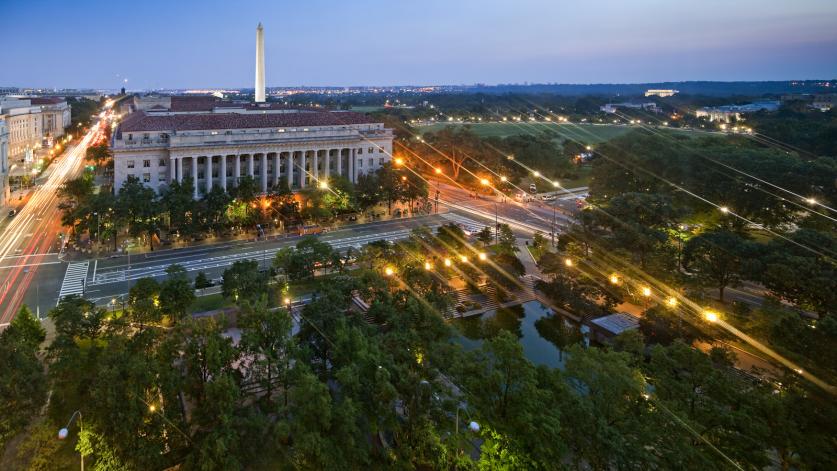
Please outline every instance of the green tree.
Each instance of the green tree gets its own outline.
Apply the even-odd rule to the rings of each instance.
[[[295,343],[291,335],[291,318],[287,311],[281,309],[273,313],[268,309],[266,298],[262,297],[259,301],[252,303],[248,301],[244,302],[238,323],[242,330],[240,347],[243,352],[253,357],[250,369],[253,381],[257,382],[264,392],[262,399],[268,406],[272,403],[274,392],[278,389],[283,393],[283,407],[288,408],[288,393],[291,386],[290,381],[291,362],[293,357]]]
[[[156,235],[157,225],[157,219],[159,215],[157,194],[154,190],[142,184],[139,179],[133,176],[129,176],[118,193],[116,204],[116,210],[121,219],[127,222],[129,234],[134,237],[143,236],[147,237],[150,250],[154,249],[153,239]]]
[[[0,447],[4,446],[9,440],[20,432],[39,411],[46,398],[47,385],[44,367],[37,356],[39,348],[45,337],[45,331],[24,305],[7,328],[0,333],[0,360],[5,367],[0,372],[0,395],[3,399],[0,403]]]
[[[237,300],[242,299],[247,299],[252,300],[256,299],[266,292],[267,286],[266,276],[259,271],[259,263],[252,260],[240,260],[235,262],[232,266],[224,271],[222,285],[222,293],[224,297]]]
[[[730,286],[737,286],[747,268],[745,261],[751,248],[749,243],[733,232],[719,230],[701,234],[689,240],[685,247],[684,258],[684,266],[694,274],[699,282],[706,285],[712,284],[719,289],[719,298],[723,303],[725,289]]]
[[[132,322],[139,324],[141,330],[145,324],[159,323],[162,318],[162,314],[160,307],[160,296],[161,288],[159,283],[154,278],[146,277],[136,281],[129,291],[128,296],[128,303],[130,307],[129,317]]]
[[[165,280],[160,284],[159,297],[159,302],[162,313],[170,318],[172,322],[177,323],[185,317],[189,308],[196,298],[193,288],[186,271],[181,265],[174,264],[169,266],[166,270],[167,275]]]

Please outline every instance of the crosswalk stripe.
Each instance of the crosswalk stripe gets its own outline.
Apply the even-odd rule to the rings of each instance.
[[[82,262],[77,262],[69,263],[63,280],[59,294],[59,300],[64,297],[75,294],[83,294],[84,290],[84,285],[89,266],[89,261],[84,261]]]

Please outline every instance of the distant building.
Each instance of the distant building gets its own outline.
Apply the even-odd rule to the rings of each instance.
[[[833,108],[837,103],[837,94],[815,94],[811,106],[812,107],[821,111],[827,111]]]
[[[646,97],[654,96],[661,97],[668,97],[676,95],[680,91],[671,89],[648,89],[645,93]]]
[[[609,103],[601,106],[600,110],[606,113],[616,113],[618,109],[640,109],[653,112],[655,113],[660,112],[655,102],[637,103],[629,103],[625,102],[623,103]]]
[[[698,117],[707,117],[711,123],[717,121],[727,123],[731,122],[733,119],[737,120],[741,120],[743,114],[752,113],[760,111],[776,111],[779,107],[780,103],[775,101],[768,101],[766,102],[759,102],[742,105],[729,105],[714,107],[705,107],[698,110],[694,113]]]
[[[5,120],[0,117],[0,207],[5,206],[9,199],[8,171],[9,167],[8,159],[9,145],[9,133]]]
[[[53,139],[63,135],[71,120],[71,108],[63,98],[55,97],[17,97],[7,96],[0,98],[0,118],[5,120],[9,135],[8,142],[9,148],[8,155],[10,160],[15,161],[50,143]]]
[[[15,94],[19,93],[19,88],[15,87],[0,87],[0,96]]]

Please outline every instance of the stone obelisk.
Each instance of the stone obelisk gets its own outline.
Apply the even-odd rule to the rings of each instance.
[[[259,22],[256,32],[256,58],[255,81],[255,102],[265,102],[265,83],[264,60],[264,32],[262,24]]]

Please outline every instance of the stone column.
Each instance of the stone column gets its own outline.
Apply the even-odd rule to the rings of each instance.
[[[274,153],[274,175],[273,182],[274,186],[278,185],[280,178],[280,154],[281,153],[278,152]]]
[[[247,154],[247,173],[249,177],[254,178],[254,155],[252,154]]]
[[[198,166],[197,168],[198,162],[198,157],[196,156],[191,157],[192,164],[192,168],[191,170],[193,183],[194,197],[196,200],[198,197]]]
[[[349,153],[350,159],[349,167],[350,169],[350,180],[352,183],[356,183],[357,165],[356,160],[356,148],[351,148]]]
[[[260,167],[260,171],[262,190],[263,193],[267,193],[268,187],[268,167],[267,154],[262,152],[261,156]]]
[[[343,175],[343,170],[342,161],[343,163],[342,154],[342,149],[337,149],[337,174],[342,177]]]
[[[331,163],[330,157],[331,149],[327,149],[325,155],[325,169],[324,169],[327,180],[330,176],[330,161]]]
[[[240,159],[241,155],[236,153],[235,157],[233,173],[234,183],[237,188],[238,187],[241,174],[241,163]]]
[[[227,189],[227,157],[229,157],[225,154],[220,157],[220,183],[221,187],[225,192]]]
[[[213,182],[212,173],[212,164],[213,156],[209,155],[205,157],[206,161],[205,169],[206,183],[206,192],[207,194],[211,191]]]
[[[169,182],[170,184],[176,181],[177,179],[175,162],[173,158],[169,158],[168,161],[169,168],[170,174]]]
[[[300,190],[306,186],[306,155],[308,151],[301,151],[300,156],[300,179],[299,184]]]
[[[287,182],[289,189],[293,189],[293,166],[294,150],[289,150],[286,163],[286,172]]]
[[[177,157],[175,158],[176,174],[176,178],[178,182],[178,183],[182,183],[183,176],[182,163],[183,158],[181,157]]]
[[[318,185],[319,179],[319,167],[318,169],[319,163],[319,150],[315,150],[313,155],[314,159],[313,160],[312,171],[314,182],[317,186]]]

